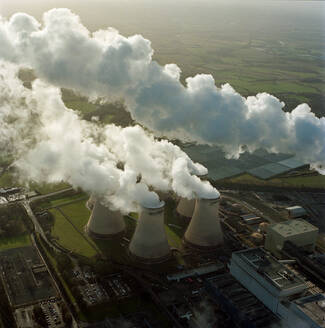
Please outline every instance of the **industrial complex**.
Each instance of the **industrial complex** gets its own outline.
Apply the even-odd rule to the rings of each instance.
[[[140,205],[138,212],[125,215],[112,209],[106,198],[99,195],[87,195],[70,189],[48,196],[44,196],[19,190],[8,190],[10,197],[5,206],[12,204],[23,205],[31,221],[31,231],[32,245],[24,248],[15,248],[0,252],[1,280],[13,315],[14,325],[23,328],[31,328],[40,326],[35,316],[37,311],[41,312],[48,327],[119,327],[129,323],[133,327],[166,327],[189,328],[224,327],[282,327],[325,327],[325,261],[323,235],[325,231],[319,214],[300,197],[306,197],[304,193],[225,190],[220,189],[220,196],[211,198],[198,197],[191,200],[171,194],[160,196],[165,200],[154,206]],[[86,259],[54,237],[48,222],[53,214],[57,213],[72,226],[80,243],[86,242],[97,254]],[[63,196],[62,205],[45,207],[49,199]],[[76,225],[80,217],[68,211],[70,207],[82,214],[83,226]],[[323,193],[308,193],[318,204]],[[87,318],[87,324],[80,319],[80,313]],[[71,302],[69,294],[74,295],[75,303]],[[98,313],[94,319],[91,313]],[[102,309],[108,312],[97,312]]]

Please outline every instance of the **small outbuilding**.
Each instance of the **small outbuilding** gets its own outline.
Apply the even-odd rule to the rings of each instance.
[[[285,241],[290,241],[296,245],[300,247],[304,247],[308,250],[313,251],[317,240],[318,236],[319,229],[313,225],[306,221],[302,219],[297,219],[293,220],[290,220],[279,223],[271,224],[268,226],[265,243],[265,249],[269,250],[272,254],[278,257],[281,257],[281,251],[283,247]]]
[[[288,212],[288,216],[290,219],[294,219],[303,217],[307,216],[307,212],[306,211],[303,207],[299,206],[294,206],[286,208],[287,212]]]

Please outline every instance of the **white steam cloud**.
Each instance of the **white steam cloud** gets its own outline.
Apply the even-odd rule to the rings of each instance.
[[[114,29],[101,30],[91,34],[80,22],[79,18],[67,9],[54,9],[44,14],[42,25],[32,17],[25,14],[14,14],[9,21],[4,19],[0,19],[0,58],[21,65],[33,68],[39,77],[55,85],[77,90],[87,96],[119,99],[123,98],[128,109],[135,120],[160,135],[179,138],[185,140],[222,146],[230,157],[237,157],[245,150],[252,151],[261,147],[271,152],[295,153],[302,161],[311,163],[320,170],[325,165],[325,118],[317,118],[307,104],[302,104],[290,112],[283,112],[284,104],[273,96],[265,93],[246,98],[237,93],[228,83],[217,89],[213,76],[202,74],[187,78],[185,86],[180,83],[180,68],[174,64],[162,66],[152,60],[153,51],[149,41],[138,35],[127,37],[121,35]],[[123,134],[133,133],[132,129]]]
[[[126,211],[136,210],[137,203],[147,206],[159,204],[159,199],[156,193],[151,191],[151,187],[161,191],[173,190],[183,197],[193,198],[197,195],[214,195],[218,193],[208,182],[199,182],[197,177],[191,174],[203,174],[207,171],[202,165],[192,162],[189,157],[176,146],[164,140],[160,141],[156,140],[139,126],[130,127],[122,129],[113,125],[101,126],[95,123],[82,120],[75,111],[66,108],[62,100],[60,89],[48,85],[40,80],[34,80],[31,89],[27,89],[18,77],[18,66],[13,64],[0,63],[0,146],[5,153],[16,159],[14,163],[19,172],[19,176],[25,181],[34,181],[39,183],[67,181],[75,188],[79,187],[88,192],[97,195],[105,195],[108,202],[116,208]],[[124,163],[124,169],[117,168],[120,162]],[[176,170],[183,170],[183,175],[179,176]],[[141,175],[141,182],[137,180]]]

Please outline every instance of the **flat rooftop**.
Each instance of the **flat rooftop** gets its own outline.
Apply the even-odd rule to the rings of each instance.
[[[43,262],[39,256],[35,248],[31,246],[24,247],[5,250],[0,252],[0,275],[2,277],[6,291],[12,306],[19,306],[35,303],[41,300],[57,296],[57,292],[54,286],[52,279],[47,270]],[[41,270],[33,270],[33,268],[44,268]]]
[[[224,265],[220,263],[216,264],[214,264],[200,267],[188,270],[186,270],[176,273],[168,275],[167,276],[167,280],[169,281],[176,280],[178,281],[185,278],[195,276],[199,276],[207,274],[218,271],[223,268],[224,268]]]
[[[325,327],[325,298],[324,294],[317,294],[315,295],[309,296],[299,299],[294,302],[298,308],[299,310],[303,312],[321,327]]]
[[[280,222],[282,223],[271,224],[268,229],[271,229],[279,234],[284,237],[287,237],[304,233],[311,232],[317,232],[320,230],[319,229],[308,222],[302,219],[294,219],[296,220],[291,220]]]
[[[305,286],[304,281],[293,272],[274,258],[266,253],[262,248],[255,248],[232,253],[239,257],[251,267],[255,271],[279,290],[288,290],[295,287],[301,286]]]

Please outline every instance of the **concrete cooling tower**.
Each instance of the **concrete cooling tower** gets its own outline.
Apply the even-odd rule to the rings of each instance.
[[[191,218],[193,214],[195,206],[196,201],[197,200],[193,199],[182,198],[184,197],[180,198],[178,205],[176,209],[177,213],[182,216],[187,218]],[[208,174],[203,174],[205,175],[196,175],[202,180],[208,179],[207,178]]]
[[[202,198],[198,198],[196,201],[194,212],[190,223],[185,233],[184,237],[184,241],[190,245],[195,247],[202,248],[213,248],[223,243],[223,233],[221,227],[218,212],[220,199],[220,195],[218,198],[210,199]]]
[[[94,203],[91,215],[87,225],[86,230],[89,235],[94,238],[110,238],[115,236],[121,233],[125,230],[125,224],[124,219],[122,215],[119,211],[111,211],[108,207],[104,205],[97,198]]]
[[[196,200],[194,199],[181,198],[176,209],[177,213],[182,216],[187,218],[191,218],[193,214]]]
[[[95,199],[96,200],[94,195],[92,194],[86,203],[86,207],[91,211],[93,208],[95,203]]]
[[[161,262],[169,258],[170,251],[164,225],[164,207],[165,203],[163,201],[156,207],[146,207],[142,206],[136,229],[129,246],[130,254],[137,260],[144,262]]]

